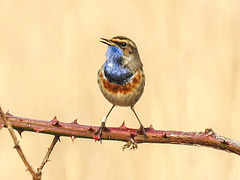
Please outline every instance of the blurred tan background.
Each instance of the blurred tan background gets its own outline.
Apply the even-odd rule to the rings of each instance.
[[[146,75],[146,85],[145,92],[135,108],[145,126],[153,125],[155,129],[194,131],[202,131],[206,128],[211,128],[221,135],[240,141],[240,20],[240,1],[236,0],[225,1],[217,0],[176,1],[172,0],[150,1],[84,1],[70,0],[59,1],[55,0],[27,1],[17,0],[7,1],[1,0],[0,5],[0,72],[1,76],[0,95],[0,104],[5,111],[9,110],[14,115],[45,120],[49,120],[56,115],[60,121],[71,122],[77,118],[80,124],[99,125],[111,106],[103,97],[96,82],[96,73],[105,60],[106,45],[99,43],[99,37],[110,38],[117,35],[123,35],[129,37],[137,44]],[[61,138],[61,143],[57,144],[50,161],[45,167],[43,173],[43,180],[49,180],[56,179],[60,180],[95,179],[117,180],[128,179],[150,179],[154,180],[163,179],[173,180],[177,179],[194,180],[206,179],[233,180],[240,178],[240,156],[208,148],[174,145],[152,144],[140,144],[137,151],[121,150],[123,142],[104,141],[103,145],[90,139],[76,139],[73,144],[70,138]],[[13,142],[5,128],[0,133],[0,174],[1,180],[17,179],[31,179],[17,153],[13,148]],[[53,137],[48,135],[25,132],[20,142],[29,161],[35,169],[39,166]],[[108,119],[107,126],[120,126],[124,119],[128,127],[139,128],[138,122],[129,108],[116,108]]]

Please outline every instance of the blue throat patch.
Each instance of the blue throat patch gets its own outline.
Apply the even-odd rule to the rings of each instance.
[[[133,75],[127,67],[123,68],[122,65],[122,58],[124,54],[122,50],[119,47],[115,46],[108,46],[108,49],[105,55],[106,55],[106,61],[104,64],[104,72],[105,76],[110,83],[113,83],[119,85],[127,84]]]

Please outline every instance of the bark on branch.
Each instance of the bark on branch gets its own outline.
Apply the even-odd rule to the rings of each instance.
[[[240,142],[218,135],[211,129],[207,129],[203,132],[192,132],[172,131],[156,130],[151,126],[145,129],[147,137],[146,139],[142,134],[138,134],[136,129],[127,128],[124,123],[119,127],[109,127],[104,129],[102,136],[102,140],[114,140],[128,142],[123,148],[136,148],[136,143],[167,143],[171,144],[194,145],[205,146],[234,153],[240,155]],[[72,138],[72,140],[76,138],[85,138],[94,139],[94,133],[98,130],[98,126],[81,125],[77,123],[77,119],[71,123],[67,123],[59,122],[56,117],[48,121],[32,119],[14,116],[6,112],[6,116],[11,125],[15,129],[20,133],[24,131],[31,131],[41,133],[49,134],[57,136],[67,136]],[[2,118],[0,118],[0,128],[5,126]],[[96,136],[94,140],[97,140]]]

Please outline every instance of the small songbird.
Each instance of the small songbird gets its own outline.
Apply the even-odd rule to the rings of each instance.
[[[108,48],[105,55],[107,60],[105,62],[98,72],[98,77],[97,81],[99,85],[101,91],[104,96],[109,102],[113,104],[112,108],[110,110],[107,115],[103,118],[102,123],[99,129],[94,135],[100,137],[96,139],[101,139],[102,132],[105,127],[106,120],[111,112],[115,106],[122,106],[131,108],[140,124],[140,128],[146,138],[145,130],[134,109],[134,106],[140,98],[144,90],[145,82],[145,78],[143,70],[143,65],[140,59],[138,51],[136,45],[133,41],[126,37],[122,36],[116,36],[109,40],[102,37],[100,42],[107,44]]]

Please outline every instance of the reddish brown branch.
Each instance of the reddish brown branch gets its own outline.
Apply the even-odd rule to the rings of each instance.
[[[28,162],[20,146],[19,141],[18,141],[16,136],[11,125],[11,124],[8,119],[5,115],[0,106],[0,113],[1,119],[9,131],[10,134],[12,138],[14,143],[14,147],[17,151],[23,162],[27,168],[27,169],[31,174],[34,180],[38,180],[39,179],[36,173]]]
[[[215,133],[210,129],[206,129],[205,132],[193,132],[171,131],[166,131],[156,130],[151,127],[146,128],[146,132],[147,138],[145,139],[143,135],[136,134],[137,129],[126,128],[124,124],[121,126],[116,128],[112,127],[106,128],[102,135],[102,139],[109,140],[115,140],[128,142],[132,140],[137,143],[168,143],[173,144],[196,145],[205,146],[230,152],[240,155],[240,142],[236,141],[220,136]],[[59,136],[68,136],[72,138],[88,138],[92,139],[95,133],[99,127],[95,126],[81,125],[75,121],[71,123],[67,123],[59,122],[55,117],[49,121],[37,120],[14,116],[8,113],[7,116],[8,120],[12,125],[12,127],[20,132],[25,131],[31,131]],[[4,123],[0,117],[0,128]]]
[[[38,175],[41,176],[42,170],[45,165],[49,160],[50,155],[54,148],[56,144],[59,140],[59,136],[55,136],[53,139],[53,140],[49,148],[48,149],[48,150],[40,166],[37,170]]]
[[[55,136],[51,144],[50,148],[48,148],[48,150],[40,166],[37,170],[37,172],[36,173],[28,162],[24,154],[17,138],[13,130],[13,128],[10,122],[9,121],[9,117],[8,119],[9,114],[8,112],[8,115],[5,115],[0,106],[0,121],[1,119],[4,123],[4,125],[2,124],[0,124],[0,128],[1,128],[5,125],[9,131],[12,138],[14,142],[14,149],[15,147],[17,151],[28,170],[32,176],[33,180],[41,180],[42,172],[42,170],[45,165],[49,160],[50,155],[53,150],[54,146],[55,146],[59,139],[59,136]],[[17,130],[20,134],[20,136],[22,131]]]

